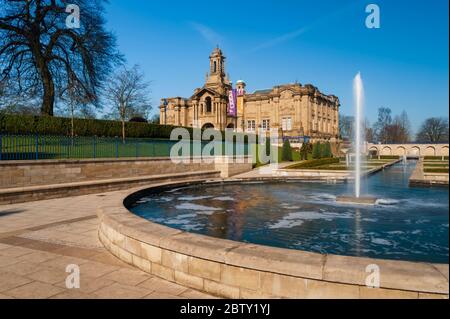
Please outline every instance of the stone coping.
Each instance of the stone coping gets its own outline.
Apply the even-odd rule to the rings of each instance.
[[[4,160],[0,161],[0,166],[16,166],[25,165],[27,166],[34,165],[67,164],[90,163],[97,163],[120,162],[135,162],[139,161],[143,162],[150,161],[169,161],[172,159],[169,157],[130,157],[128,158],[102,158],[80,159],[49,159],[27,160]],[[176,160],[195,160],[200,162],[200,164],[202,160],[208,161],[212,163],[216,162],[233,163],[237,159],[242,159],[246,162],[252,156],[246,156],[236,155],[234,156],[221,156],[199,157],[194,156],[190,157],[177,157]]]
[[[218,174],[221,172],[213,170],[203,171],[190,172],[178,173],[164,174],[141,176],[130,177],[124,178],[104,179],[83,181],[79,182],[63,183],[44,185],[39,185],[22,187],[6,188],[0,189],[0,195],[5,194],[15,193],[22,192],[34,192],[43,190],[47,190],[69,188],[84,187],[101,185],[106,184],[118,184],[130,182],[151,181],[157,181],[170,178],[176,179],[177,178],[186,178],[205,175],[210,174]]]
[[[354,179],[354,170],[333,170],[329,169],[325,170],[311,168],[307,169],[295,169],[283,168],[276,171],[279,175],[286,176],[308,177],[313,176],[329,178],[343,179],[350,180]],[[375,167],[361,172],[361,176],[369,176],[374,174],[388,167],[398,163],[402,160],[401,159],[397,159]]]
[[[175,187],[202,183],[206,180],[196,180],[162,183],[131,190],[124,195],[110,195],[103,198],[103,204],[96,210],[100,221],[99,236],[100,240],[109,251],[124,261],[159,277],[202,291],[228,298],[448,298],[449,285],[448,281],[449,265],[378,259],[322,254],[239,242],[186,232],[151,222],[131,213],[124,205],[140,193],[159,187]],[[369,265],[376,265],[380,270],[380,288],[370,288],[366,286],[366,279],[369,274],[366,270]]]
[[[153,183],[172,181],[183,179],[205,178],[206,179],[216,179],[220,176],[220,172],[215,170],[204,171],[177,173],[158,175],[140,176],[136,177],[96,180],[79,182],[56,184],[0,189],[0,205],[26,202],[82,195],[114,191],[116,190],[127,189],[141,185],[147,185]]]

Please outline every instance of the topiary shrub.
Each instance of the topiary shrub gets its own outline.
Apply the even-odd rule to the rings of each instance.
[[[272,147],[270,138],[266,138],[265,148],[265,152],[268,157],[269,155],[272,163],[274,160],[274,155],[272,151]]]
[[[332,158],[333,156],[331,149],[331,145],[330,142],[326,142],[322,147],[322,152],[321,157],[324,158]]]
[[[316,142],[313,146],[312,153],[312,158],[315,159],[320,159],[321,157],[321,144],[320,142]]]
[[[300,159],[303,160],[307,160],[308,158],[308,154],[312,152],[312,147],[311,143],[306,142],[308,143],[303,143],[301,148],[300,151]]]
[[[282,161],[291,161],[293,160],[292,155],[292,149],[290,143],[288,139],[286,139],[285,141],[284,139],[282,150]]]

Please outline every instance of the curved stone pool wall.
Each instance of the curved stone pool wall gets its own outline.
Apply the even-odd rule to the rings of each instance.
[[[104,246],[113,254],[122,260],[158,277],[195,289],[226,298],[448,298],[449,285],[448,280],[449,264],[434,264],[329,255],[243,243],[190,233],[153,223],[134,215],[125,208],[124,203],[130,195],[135,196],[137,190],[133,190],[126,196],[119,197],[112,195],[105,197],[104,205],[97,210],[100,221],[99,237]],[[373,269],[371,265],[376,265],[380,271],[380,288],[370,288],[366,286],[366,278],[371,274],[365,270]],[[153,185],[152,188],[170,185],[179,186],[181,182]],[[199,183],[203,181],[198,180],[184,183]]]

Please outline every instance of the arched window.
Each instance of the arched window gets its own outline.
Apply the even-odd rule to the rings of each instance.
[[[206,108],[206,112],[208,113],[212,112],[212,102],[211,97],[207,97],[205,100]]]
[[[217,71],[217,63],[215,60],[213,64],[214,65],[213,68],[213,73],[216,73]]]

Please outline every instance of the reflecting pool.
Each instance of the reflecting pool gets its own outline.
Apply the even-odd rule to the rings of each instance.
[[[408,188],[408,180],[417,162],[409,160],[406,164],[397,164],[364,180],[362,187],[362,193],[378,198],[376,206],[360,206],[335,202],[336,196],[353,193],[353,185],[304,182],[260,182],[212,184],[193,185],[174,189],[161,189],[140,198],[128,207],[134,213],[149,220],[186,231],[232,240],[272,246],[332,254],[441,263],[448,263],[449,231],[449,197],[448,188]]]

